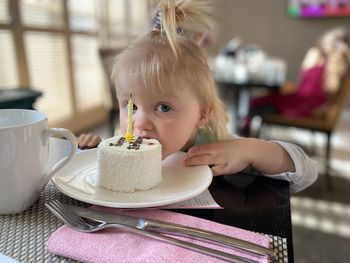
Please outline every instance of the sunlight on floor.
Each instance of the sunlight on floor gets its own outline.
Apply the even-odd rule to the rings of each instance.
[[[350,205],[346,205],[341,203],[335,202],[330,202],[322,200],[317,200],[309,198],[299,197],[294,197],[291,199],[292,219],[293,225],[324,232],[325,233],[341,236],[346,238],[350,238]]]

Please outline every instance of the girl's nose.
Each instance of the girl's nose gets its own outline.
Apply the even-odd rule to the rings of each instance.
[[[136,134],[137,134],[140,136],[145,136],[145,132],[150,131],[152,130],[153,126],[152,122],[148,115],[140,110],[137,110],[133,116],[133,126]]]

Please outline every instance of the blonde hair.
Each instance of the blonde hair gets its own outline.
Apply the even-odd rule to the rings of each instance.
[[[180,0],[176,1],[168,0],[162,0],[159,6],[161,13],[160,28],[153,30],[133,43],[117,57],[113,68],[112,77],[116,84],[117,94],[123,89],[133,90],[139,88],[135,85],[136,81],[142,81],[144,88],[153,93],[166,92],[167,83],[174,80],[178,81],[176,88],[190,87],[192,91],[198,98],[202,110],[206,112],[207,121],[203,128],[207,130],[218,140],[228,139],[228,132],[227,127],[228,117],[223,105],[219,98],[214,82],[213,75],[208,66],[205,51],[195,43],[195,39],[198,33],[209,29],[209,16],[208,7],[203,0]],[[122,87],[120,80],[120,75],[126,73],[129,81],[128,87]]]

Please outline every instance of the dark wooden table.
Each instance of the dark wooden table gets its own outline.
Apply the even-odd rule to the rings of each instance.
[[[287,239],[288,258],[288,262],[294,262],[292,230],[290,203],[290,194],[289,183],[285,181],[271,179],[264,176],[259,176],[252,174],[239,173],[239,174],[216,177],[209,188],[210,192],[218,204],[225,209],[210,209],[190,210],[184,209],[179,212],[207,219],[221,223],[253,231],[281,237]]]
[[[30,88],[22,87],[24,88],[0,88],[0,109],[12,108],[25,109],[34,109],[33,105],[37,98],[41,96],[43,94],[39,91],[37,91]]]

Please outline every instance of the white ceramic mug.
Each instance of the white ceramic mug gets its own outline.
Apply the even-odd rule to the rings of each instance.
[[[32,110],[12,109],[0,110],[0,214],[11,214],[21,212],[28,208],[36,201],[40,194],[54,174],[68,162],[73,156],[76,150],[77,144],[76,138],[70,131],[60,128],[48,128],[48,123],[46,115],[40,112]],[[48,167],[50,136],[57,136],[66,138],[71,144],[71,152],[64,160],[58,164]]]

